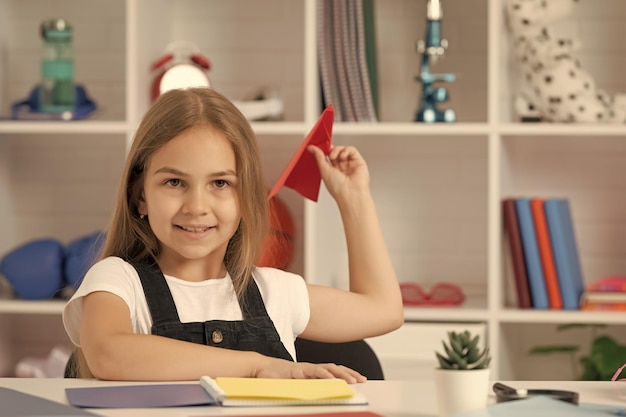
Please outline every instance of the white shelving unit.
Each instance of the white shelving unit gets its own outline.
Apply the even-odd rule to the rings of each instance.
[[[626,127],[609,125],[519,124],[512,117],[506,28],[502,0],[444,0],[444,34],[451,46],[434,71],[456,73],[458,80],[446,86],[459,119],[455,124],[425,125],[412,122],[421,89],[415,78],[420,64],[413,45],[424,36],[426,0],[388,0],[375,2],[381,122],[374,124],[336,123],[333,142],[356,144],[365,156],[372,172],[372,187],[388,244],[401,281],[415,281],[427,288],[443,280],[461,285],[468,299],[460,308],[405,308],[406,326],[391,335],[371,340],[391,377],[427,377],[443,332],[450,328],[471,328],[483,333],[493,355],[494,379],[553,379],[573,377],[567,369],[569,359],[528,357],[527,347],[555,339],[554,324],[575,322],[604,323],[623,328],[626,320],[621,314],[517,310],[510,295],[512,279],[506,272],[502,249],[500,200],[507,196],[567,196],[572,203],[584,274],[588,281],[626,271],[626,177],[622,174],[626,151]],[[0,117],[8,116],[11,103],[24,97],[38,81],[39,51],[38,25],[44,18],[62,16],[75,26],[76,77],[99,104],[99,111],[87,121],[64,123],[0,121],[0,256],[26,241],[51,236],[66,244],[106,225],[126,150],[142,114],[149,107],[150,65],[164,53],[167,43],[176,40],[194,41],[212,63],[212,84],[232,99],[240,99],[261,86],[273,86],[286,102],[284,122],[253,122],[263,154],[269,187],[320,114],[315,33],[315,0],[94,0],[87,3],[76,0],[0,0]],[[281,193],[296,222],[296,254],[290,268],[310,281],[345,287],[347,263],[337,210],[325,191],[317,204],[305,201],[289,189]],[[0,300],[0,374],[10,374],[16,362],[27,355],[45,355],[55,343],[67,343],[59,320],[63,301]],[[622,28],[626,5],[618,0],[582,0],[567,27],[583,39],[582,64],[591,70],[618,65],[625,48],[616,40],[603,38]],[[596,81],[608,91],[626,91],[626,83],[616,71],[600,71]]]

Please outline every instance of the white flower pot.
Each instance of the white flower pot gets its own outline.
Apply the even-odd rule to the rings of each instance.
[[[476,370],[455,370],[435,369],[435,379],[438,407],[440,417],[449,417],[461,412],[471,410],[487,407],[489,387],[490,383],[489,378],[489,368]]]

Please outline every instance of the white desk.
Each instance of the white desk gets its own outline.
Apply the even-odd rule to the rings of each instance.
[[[137,409],[102,409],[92,410],[94,413],[109,417],[139,417],[216,416],[268,414],[301,414],[319,412],[369,410],[387,417],[406,417],[437,416],[437,411],[435,387],[433,381],[370,381],[353,386],[366,396],[370,404],[366,406],[311,406],[289,407],[220,407],[216,406],[196,407]],[[502,381],[516,388],[564,389],[580,392],[580,403],[595,403],[608,404],[626,407],[626,382],[593,382],[571,381],[559,382],[549,381],[522,381],[516,382]],[[39,396],[58,402],[67,404],[64,388],[70,387],[109,386],[113,385],[140,384],[136,382],[118,382],[74,379],[36,379],[0,378],[0,386]],[[491,401],[496,401],[492,396]]]

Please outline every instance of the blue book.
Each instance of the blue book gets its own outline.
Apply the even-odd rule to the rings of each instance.
[[[515,202],[523,249],[533,308],[538,309],[549,309],[549,302],[542,264],[539,251],[535,229],[530,203],[530,199],[522,198],[514,200]]]
[[[564,309],[572,310],[579,309],[580,298],[584,289],[584,283],[573,225],[569,201],[566,199],[545,199],[545,209],[550,237],[552,243],[557,273]]]

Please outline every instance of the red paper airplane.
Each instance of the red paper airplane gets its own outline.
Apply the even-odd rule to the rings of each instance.
[[[306,148],[310,145],[314,145],[320,148],[327,156],[330,151],[331,146],[332,128],[334,120],[334,109],[329,105],[324,111],[314,126],[300,146],[280,176],[269,194],[269,198],[275,196],[284,185],[296,191],[306,198],[316,202],[318,198],[321,181],[321,176],[315,158]]]

